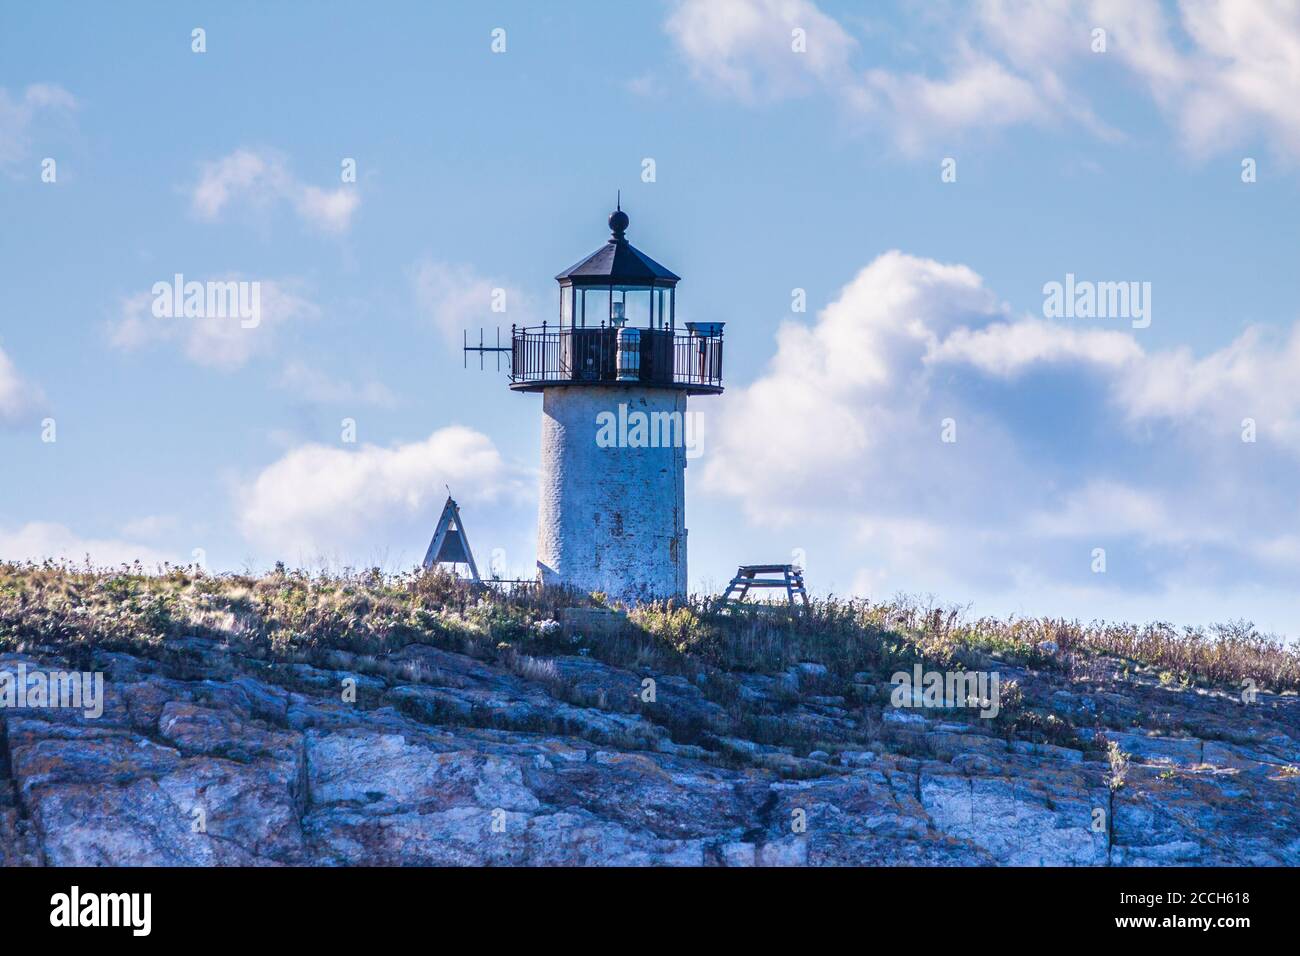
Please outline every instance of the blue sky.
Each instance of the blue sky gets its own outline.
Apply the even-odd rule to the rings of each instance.
[[[1300,566],[1300,371],[1297,170],[1300,139],[1300,15],[1266,3],[815,4],[806,0],[718,0],[706,3],[247,4],[5,5],[0,19],[0,556],[191,561],[196,548],[212,569],[332,563],[405,567],[421,558],[449,482],[482,563],[532,573],[541,400],[509,392],[501,374],[462,369],[461,331],[553,317],[558,295],[552,276],[602,243],[615,190],[621,188],[633,243],[684,277],[678,303],[686,317],[727,321],[726,395],[692,400],[705,419],[704,455],[688,467],[691,584],[722,586],[738,564],[803,557],[814,592],[929,595],[983,612],[1204,622],[1244,617],[1280,634],[1300,634],[1292,597]],[[257,328],[150,314],[151,286],[175,275],[261,282],[264,319]],[[1151,320],[1045,318],[1043,286],[1070,273],[1084,280],[1151,283]],[[489,309],[496,288],[507,290],[505,315]],[[806,290],[807,312],[792,312],[792,290]],[[195,27],[206,31],[206,53],[191,50]],[[953,419],[957,441],[941,441],[942,420]]]

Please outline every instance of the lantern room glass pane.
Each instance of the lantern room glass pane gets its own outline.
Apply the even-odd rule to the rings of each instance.
[[[561,327],[572,327],[573,323],[573,290],[571,286],[561,286],[561,293],[560,320]]]
[[[628,327],[651,328],[652,310],[652,289],[644,286],[614,286],[611,316],[615,323],[621,318]]]
[[[584,287],[581,291],[581,297],[582,309],[579,324],[590,327],[598,327],[603,323],[608,323],[610,315],[610,287]]]

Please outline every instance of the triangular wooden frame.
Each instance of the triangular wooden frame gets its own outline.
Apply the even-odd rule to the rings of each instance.
[[[423,562],[423,568],[430,569],[436,564],[468,564],[472,580],[477,584],[480,579],[459,511],[457,503],[449,496],[443,509],[430,545]]]

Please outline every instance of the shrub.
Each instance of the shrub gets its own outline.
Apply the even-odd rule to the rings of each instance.
[[[687,606],[680,606],[671,601],[640,605],[629,612],[629,620],[652,638],[667,645],[674,653],[682,655],[710,650],[706,646],[716,634],[712,626],[706,624],[694,608]]]
[[[1129,766],[1130,755],[1122,751],[1117,741],[1109,740],[1107,744],[1107,757],[1110,768],[1108,782],[1111,792],[1117,791],[1124,786]]]

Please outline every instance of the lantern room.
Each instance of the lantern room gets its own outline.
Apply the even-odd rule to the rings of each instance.
[[[675,289],[679,277],[631,245],[625,237],[630,218],[619,206],[608,218],[612,236],[605,245],[555,278],[560,284],[560,325],[562,329],[608,326],[663,330],[675,330]]]
[[[612,234],[604,245],[559,275],[560,295],[558,323],[526,328],[512,327],[511,386],[517,390],[534,391],[557,385],[622,383],[682,389],[693,395],[721,393],[722,322],[695,322],[678,324],[676,309],[676,287],[681,278],[630,244],[626,237],[630,219],[620,206],[607,218]]]

